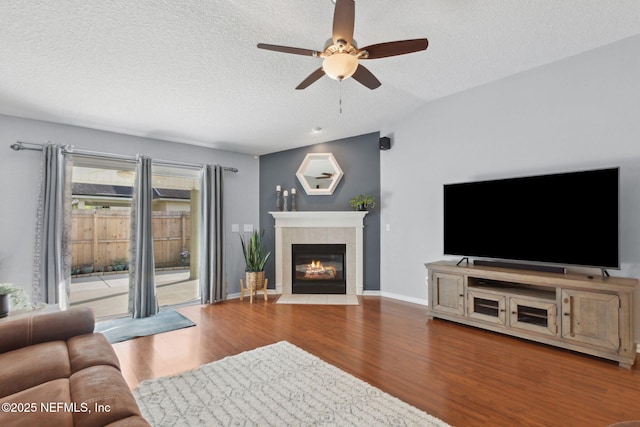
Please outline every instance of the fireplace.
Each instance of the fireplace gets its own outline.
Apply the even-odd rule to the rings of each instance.
[[[269,212],[275,218],[275,280],[276,294],[287,295],[292,295],[293,269],[292,245],[297,244],[346,244],[346,250],[344,264],[344,275],[346,283],[346,295],[362,295],[364,286],[363,271],[363,234],[365,211],[287,211],[283,212]]]
[[[291,244],[292,254],[292,294],[346,294],[346,266],[345,262],[346,244]]]

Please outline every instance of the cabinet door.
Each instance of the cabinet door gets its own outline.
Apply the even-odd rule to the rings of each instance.
[[[506,325],[506,297],[503,295],[498,295],[475,290],[468,287],[467,296],[467,313],[468,317],[502,325]]]
[[[436,272],[433,272],[431,278],[431,299],[430,303],[434,311],[439,311],[445,313],[464,315],[464,280],[463,276],[449,274]]]
[[[557,323],[557,311],[555,301],[551,302],[534,300],[525,298],[511,297],[510,304],[509,327],[556,336],[558,332]]]
[[[601,347],[610,350],[618,350],[620,345],[619,316],[620,299],[618,295],[565,289],[562,293],[562,338]]]

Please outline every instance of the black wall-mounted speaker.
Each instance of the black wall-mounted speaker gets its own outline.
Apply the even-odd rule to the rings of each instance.
[[[381,137],[379,141],[380,143],[380,150],[389,150],[391,147],[391,141],[389,137]]]

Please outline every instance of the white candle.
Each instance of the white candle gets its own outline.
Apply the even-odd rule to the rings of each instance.
[[[283,195],[285,197],[289,196],[288,195],[288,191],[286,190],[284,190]]]
[[[296,194],[296,188],[292,188],[291,190],[291,194]]]
[[[279,192],[281,191],[281,186],[279,185],[276,186],[276,191]]]

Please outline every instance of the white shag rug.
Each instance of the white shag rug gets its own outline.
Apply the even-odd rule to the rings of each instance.
[[[259,348],[204,365],[195,370],[173,376],[143,381],[134,392],[144,417],[154,426],[341,426],[431,426],[444,427],[448,424],[358,379],[287,342],[282,342]]]

